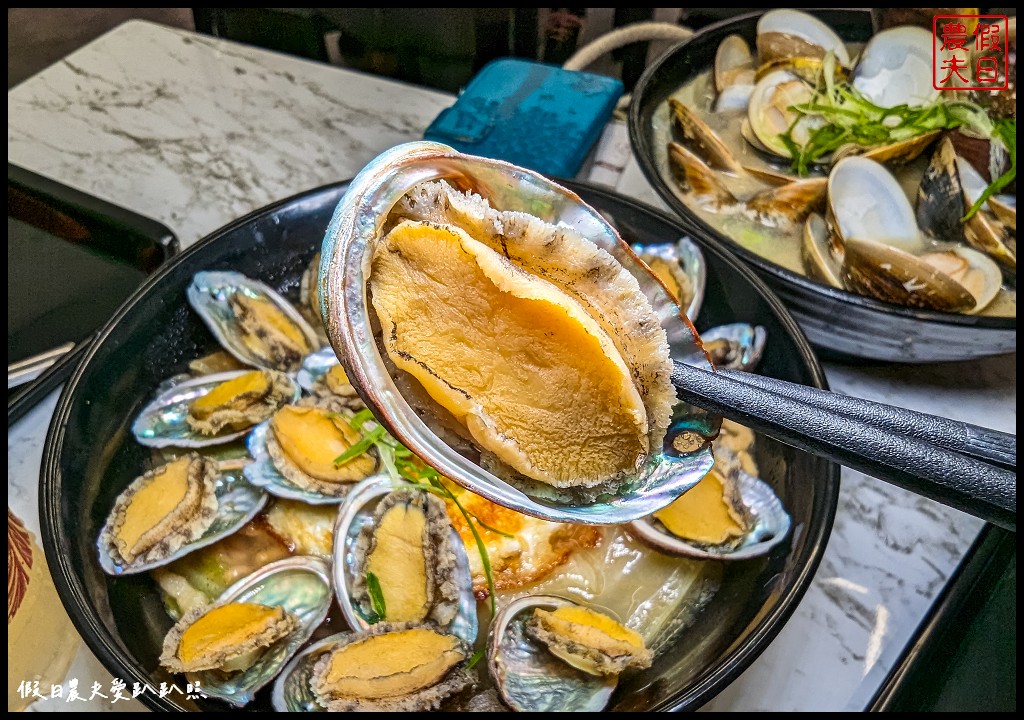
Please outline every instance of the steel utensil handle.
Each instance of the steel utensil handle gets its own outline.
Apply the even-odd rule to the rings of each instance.
[[[923,439],[871,424],[835,409],[847,396],[833,394],[833,408],[826,409],[714,372],[676,362],[673,371],[673,382],[681,399],[727,417],[792,446],[819,455],[1015,532],[1016,494],[1016,472],[946,448]],[[884,412],[885,405],[880,405],[877,412]]]

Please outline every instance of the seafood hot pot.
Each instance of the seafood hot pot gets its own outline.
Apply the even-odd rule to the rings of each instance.
[[[97,558],[96,541],[116,497],[150,461],[149,451],[133,439],[132,422],[160,382],[186,369],[190,361],[218,349],[217,341],[186,301],[186,289],[199,271],[237,271],[266,284],[294,302],[298,297],[301,276],[322,244],[331,215],[347,187],[343,182],[309,191],[251,214],[223,228],[172,260],[129,299],[106,325],[62,393],[45,443],[40,495],[43,545],[61,598],[85,643],[115,677],[155,687],[182,680],[158,666],[161,644],[171,625],[155,584],[147,573],[115,577],[104,572]],[[717,564],[722,578],[718,593],[652,667],[621,682],[607,708],[617,710],[679,710],[700,707],[738,676],[770,643],[794,611],[815,573],[831,530],[838,494],[839,466],[765,438],[757,438],[756,457],[763,478],[781,499],[793,522],[789,535],[766,555],[738,562],[704,561]],[[823,388],[824,376],[812,350],[790,314],[772,293],[717,241],[692,231],[671,217],[606,190],[571,182],[562,182],[591,205],[613,219],[626,241],[648,245],[671,244],[688,235],[703,252],[707,273],[703,304],[695,321],[698,329],[740,321],[758,325],[768,334],[759,373]],[[222,700],[172,693],[164,697],[146,692],[140,698],[155,710],[222,711],[230,708]],[[245,710],[270,710],[271,688],[260,690]],[[336,604],[328,611],[328,620],[343,623]]]
[[[713,72],[716,56],[725,39],[738,35],[756,55],[756,37],[761,11],[739,16],[706,27],[686,41],[674,47],[650,65],[638,83],[630,106],[629,128],[632,147],[645,176],[665,202],[684,219],[720,241],[745,262],[782,299],[812,343],[825,355],[839,358],[908,363],[955,361],[1014,352],[1016,347],[1015,298],[1013,313],[1003,316],[941,311],[883,301],[809,276],[792,268],[799,262],[799,232],[794,232],[795,259],[768,258],[771,251],[763,242],[755,252],[752,245],[738,241],[740,230],[716,226],[706,212],[698,211],[692,199],[685,199],[666,161],[666,146],[673,132],[667,120],[669,99],[679,96],[682,87]],[[823,9],[807,10],[852,48],[861,48],[874,34],[869,10]],[[734,137],[725,132],[728,148],[731,140],[744,147],[745,158],[757,155],[737,130]],[[733,108],[724,102],[732,88],[718,94],[716,113]],[[768,72],[773,66],[767,62],[759,71],[758,80],[783,70]],[[1015,294],[1015,269],[1006,281]],[[710,95],[716,92],[714,82],[708,79],[706,92]],[[789,172],[776,157],[775,165]],[[746,169],[749,161],[741,157],[740,163]],[[725,120],[716,123],[716,134]]]

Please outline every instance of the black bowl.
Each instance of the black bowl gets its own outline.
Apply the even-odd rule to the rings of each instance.
[[[86,643],[115,677],[156,686],[175,679],[157,665],[161,640],[171,625],[148,575],[113,578],[100,571],[95,547],[97,535],[116,497],[143,468],[149,453],[130,434],[131,421],[161,380],[186,370],[188,361],[219,347],[185,300],[185,288],[199,269],[232,269],[260,279],[295,300],[301,273],[321,244],[344,183],[313,190],[254,213],[217,232],[172,260],[116,312],[63,390],[46,439],[40,497],[43,545],[62,601]],[[762,559],[725,564],[722,589],[693,625],[655,667],[621,686],[612,700],[614,709],[680,709],[700,706],[727,685],[765,648],[788,619],[810,583],[831,530],[839,488],[839,466],[761,437],[757,444],[759,465],[793,517],[793,531],[787,540]],[[717,242],[696,240],[705,250],[708,268],[706,300],[697,322],[700,328],[738,320],[764,325],[770,338],[759,370],[768,375],[823,388],[823,373],[808,343],[779,301]],[[672,242],[689,231],[672,218],[603,190],[565,183],[598,209],[611,213],[626,238],[639,242]],[[162,698],[147,692],[140,697],[154,709],[218,711],[228,707],[215,699],[188,700],[177,692]],[[266,687],[246,709],[269,709],[269,691]]]
[[[911,309],[826,286],[780,266],[751,251],[711,227],[686,205],[672,188],[672,179],[663,175],[656,164],[654,148],[665,142],[652,121],[656,110],[688,80],[712,68],[718,44],[731,33],[743,36],[753,49],[757,22],[763,12],[747,14],[711,25],[665,53],[645,71],[634,91],[629,114],[629,130],[632,147],[645,176],[667,204],[681,217],[724,244],[750,266],[785,303],[813,345],[831,355],[910,363],[953,361],[1016,352],[1016,318],[987,317]],[[869,10],[832,10],[810,10],[848,42],[866,42],[873,32]]]

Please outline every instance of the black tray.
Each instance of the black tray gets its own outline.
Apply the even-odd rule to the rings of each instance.
[[[10,423],[67,377],[82,353],[89,337],[102,325],[147,276],[178,250],[178,241],[172,231],[163,224],[9,163],[8,168],[8,363],[15,362],[66,343],[76,343],[76,348],[36,379],[8,391]]]

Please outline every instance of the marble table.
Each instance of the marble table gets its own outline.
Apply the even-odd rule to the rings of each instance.
[[[420,138],[429,122],[455,99],[450,95],[145,22],[131,20],[9,91],[8,153],[10,162],[167,224],[186,247],[226,223],[264,205],[311,188],[350,177],[379,152],[398,143]],[[982,521],[844,468],[840,502],[831,539],[814,581],[792,618],[765,652],[733,683],[705,707],[717,711],[811,711],[864,709],[982,526]],[[1014,433],[1016,428],[1015,355],[971,363],[906,367],[826,364],[827,379],[835,390]],[[9,429],[8,486],[10,507],[38,534],[37,483],[44,438],[56,401],[56,392]],[[611,128],[603,141],[623,171],[609,174],[605,162],[599,178],[642,200],[662,204],[630,158],[621,127]],[[110,675],[83,645],[67,677],[86,687],[96,680],[109,687]],[[112,711],[140,709],[137,699],[118,703],[99,699],[75,704],[75,709]],[[68,709],[62,700],[47,700],[32,707],[43,711]]]

